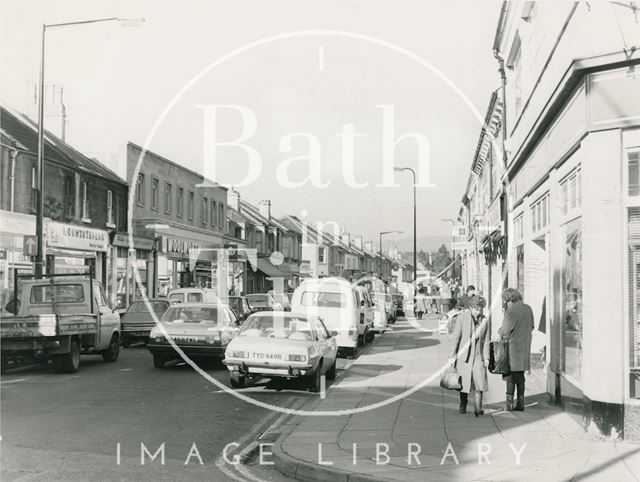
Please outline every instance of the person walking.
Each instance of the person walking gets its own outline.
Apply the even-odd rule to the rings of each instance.
[[[469,285],[467,288],[466,293],[458,298],[457,308],[462,309],[468,308],[469,299],[475,295],[476,295],[476,289],[473,285]]]
[[[489,345],[488,324],[483,322],[482,310],[486,304],[485,300],[480,296],[474,295],[469,298],[469,307],[458,315],[453,335],[454,349],[452,356],[453,361],[457,366],[458,373],[461,377],[460,404],[459,413],[466,413],[469,393],[473,391],[474,411],[476,417],[485,413],[482,408],[483,394],[488,390],[487,367],[489,363]]]
[[[512,288],[508,288],[503,291],[502,298],[506,308],[502,325],[498,332],[503,341],[508,342],[510,368],[511,372],[507,375],[503,375],[503,379],[506,383],[506,398],[505,411],[523,411],[525,404],[525,379],[524,372],[530,370],[530,356],[532,337],[532,332],[534,328],[534,320],[532,308],[523,302],[523,298],[520,292]],[[516,405],[513,404],[517,388]]]
[[[416,296],[416,302],[415,309],[417,318],[421,320],[423,313],[427,312],[427,297],[424,288],[420,288]]]

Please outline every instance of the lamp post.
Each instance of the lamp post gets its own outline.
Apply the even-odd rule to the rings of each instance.
[[[415,285],[417,281],[417,212],[416,189],[416,175],[415,171],[411,168],[407,167],[394,167],[394,171],[401,172],[406,171],[410,172],[413,176],[413,276],[414,292],[416,287]]]
[[[452,270],[452,276],[455,282],[455,268],[456,260],[455,251],[452,246],[453,265]],[[441,218],[442,223],[443,222],[450,222],[452,227],[452,234],[453,232],[453,227],[455,226],[455,222],[453,219],[449,218]]]
[[[379,235],[379,277],[382,281],[382,236],[386,234],[397,233],[402,233],[402,231],[392,230],[394,231],[388,231],[380,232]]]
[[[37,192],[36,215],[36,227],[37,249],[34,274],[39,278],[43,276],[44,261],[43,203],[44,173],[44,97],[45,43],[47,29],[104,22],[118,21],[123,25],[135,25],[144,22],[144,19],[123,19],[115,17],[106,18],[51,24],[43,24],[41,38],[41,53],[39,75],[38,116],[37,166]]]

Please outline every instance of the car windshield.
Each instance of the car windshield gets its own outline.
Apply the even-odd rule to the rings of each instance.
[[[270,306],[269,303],[269,296],[265,295],[247,295],[247,298],[251,306],[258,307],[266,307]]]
[[[311,324],[307,318],[273,315],[275,316],[254,316],[249,318],[243,325],[238,334],[239,337],[262,337],[284,339],[289,339],[303,341],[310,341],[314,338]]]
[[[220,310],[216,307],[206,306],[173,306],[165,312],[162,318],[162,322],[177,323],[196,323],[219,324],[225,319],[224,310]]]
[[[328,307],[335,308],[346,307],[346,297],[345,293],[335,292],[303,292],[301,299],[301,304],[304,306]]]
[[[139,301],[131,304],[126,313],[148,313],[148,308],[145,302]],[[150,301],[151,309],[157,314],[162,314],[166,311],[169,306],[169,302],[163,301]]]
[[[244,306],[242,298],[229,298],[228,303],[230,306],[236,313],[241,314],[244,310]]]

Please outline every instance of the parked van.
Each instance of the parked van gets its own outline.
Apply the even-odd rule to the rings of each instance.
[[[370,336],[368,326],[361,310],[358,292],[347,280],[340,278],[305,279],[295,291],[292,298],[292,312],[312,316],[317,316],[321,318],[328,330],[337,332],[336,338],[340,354],[348,356],[354,356],[359,342],[363,343]]]
[[[360,318],[364,320],[364,329],[361,334],[364,336],[359,341],[360,346],[373,341],[374,335],[374,303],[370,293],[364,286],[355,286],[354,288],[357,294],[358,300],[358,305],[360,308]]]
[[[380,334],[384,333],[388,327],[388,321],[387,312],[385,308],[385,297],[386,291],[384,283],[379,279],[375,277],[369,277],[359,281],[357,284],[358,288],[366,289],[370,297],[372,304],[373,332]]]
[[[171,302],[189,303],[219,303],[220,301],[215,290],[210,288],[201,288],[192,287],[188,288],[182,288],[171,290],[168,295],[168,297]]]

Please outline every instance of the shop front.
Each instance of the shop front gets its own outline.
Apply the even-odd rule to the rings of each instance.
[[[134,266],[137,271],[146,293],[153,284],[154,276],[153,264],[154,240],[152,239],[135,236],[130,240],[128,233],[112,233],[110,264],[107,269],[110,274],[108,284],[108,295],[114,306],[124,308],[134,301],[141,298],[141,292],[135,277]],[[115,259],[115,267],[110,266]]]
[[[107,231],[88,227],[50,221],[45,224],[46,256],[46,268],[49,272],[62,273],[87,273],[92,267],[97,280],[101,281],[103,285],[107,286],[107,270],[109,253],[109,236]]]
[[[3,307],[11,296],[14,284],[14,269],[19,269],[22,274],[27,274],[32,273],[32,262],[30,257],[24,255],[23,249],[24,241],[24,236],[35,236],[35,216],[25,214],[6,211],[0,211],[0,302]]]

